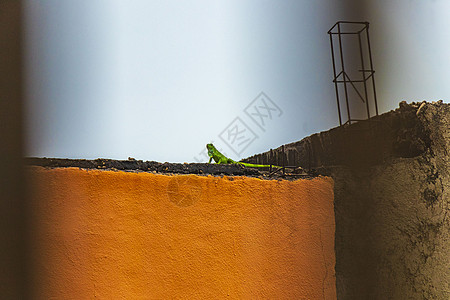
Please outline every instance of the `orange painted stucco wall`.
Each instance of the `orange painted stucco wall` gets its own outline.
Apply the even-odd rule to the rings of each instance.
[[[143,173],[85,170],[74,168],[46,169],[39,167],[30,167],[29,178],[33,188],[32,246],[33,252],[33,292],[36,299],[336,299],[335,278],[333,183],[331,178],[321,177],[310,180],[282,181],[251,178],[184,175],[171,176]]]

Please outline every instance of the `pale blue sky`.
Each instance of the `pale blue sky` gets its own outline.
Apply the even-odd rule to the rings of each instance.
[[[450,92],[447,72],[450,67],[450,1],[387,0],[369,1],[365,10],[356,10],[358,1],[305,0],[265,1],[204,1],[39,0],[28,0],[26,7],[27,24],[26,45],[27,96],[29,156],[126,159],[130,156],[137,159],[176,162],[207,161],[200,153],[211,140],[232,158],[238,159],[294,141],[316,132],[327,130],[338,125],[330,55],[328,30],[337,20],[369,21],[380,113],[396,108],[399,101],[450,100]],[[243,111],[263,91],[279,109],[261,128]],[[256,137],[243,151],[229,146],[219,135],[234,126],[237,117]]]

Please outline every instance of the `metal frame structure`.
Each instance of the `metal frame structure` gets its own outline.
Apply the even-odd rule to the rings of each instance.
[[[369,104],[367,81],[371,78],[373,91],[373,97],[376,115],[378,115],[377,99],[376,95],[374,73],[369,36],[369,22],[361,22],[339,21],[328,31],[330,42],[334,77],[333,82],[335,85],[336,98],[340,125],[343,125],[342,120],[340,104],[340,100],[338,84],[343,83],[345,100],[346,104],[348,120],[344,124],[350,124],[354,121],[362,121],[357,119],[352,119],[350,111],[348,89],[348,84],[350,84],[354,89],[362,102],[366,104],[367,115],[367,119],[371,119]],[[358,71],[362,74],[361,79],[355,80],[351,79],[346,71],[343,50],[343,46],[342,35],[353,35],[358,35],[360,62],[360,67]],[[341,69],[338,74],[336,68],[335,53],[333,42],[333,38],[336,34],[338,38],[340,63]],[[366,37],[369,61],[369,69],[365,68],[362,37],[364,33]],[[352,31],[342,31],[342,24],[359,24],[363,26],[360,30]],[[364,95],[362,95],[355,84],[363,82]]]

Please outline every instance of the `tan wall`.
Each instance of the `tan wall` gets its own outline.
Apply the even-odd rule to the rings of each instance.
[[[239,177],[174,176],[93,170],[89,171],[74,168],[52,169],[31,167],[30,177],[34,190],[33,208],[34,292],[37,299],[280,299],[336,299],[335,276],[333,189],[333,179],[323,177],[310,180],[281,181]]]

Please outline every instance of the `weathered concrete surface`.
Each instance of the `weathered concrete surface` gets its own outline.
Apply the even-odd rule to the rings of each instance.
[[[416,115],[418,104],[410,105],[401,103],[401,108],[373,118],[368,121],[360,122],[355,124],[338,127],[330,130],[312,135],[300,141],[284,145],[287,165],[301,166],[306,169],[327,166],[341,165],[356,166],[381,164],[394,157],[415,157],[425,152],[430,146],[430,137],[423,122]],[[274,156],[272,160],[269,152],[258,154],[244,160],[245,162],[281,165],[283,164],[282,146],[273,151]],[[421,116],[431,105],[427,105],[421,108]],[[439,107],[448,107],[443,104]]]
[[[124,160],[103,159],[101,158],[93,160],[79,159],[42,158],[33,158],[26,158],[26,164],[51,168],[58,168],[77,167],[85,169],[94,169],[120,171],[119,170],[134,172],[149,172],[167,174],[186,174],[209,175],[245,176],[261,176],[264,174],[257,169],[244,167],[234,164],[197,163],[163,163],[152,161],[145,161],[132,159]]]
[[[450,299],[450,164],[449,160],[450,142],[450,104],[436,103],[401,103],[399,109],[380,116],[371,121],[338,128],[311,136],[299,142],[286,145],[288,165],[300,165],[306,168],[315,168],[319,173],[331,175],[335,179],[336,257],[336,278],[338,299]],[[270,156],[268,152],[246,160],[255,163],[267,163]],[[280,148],[275,150],[275,159],[281,160]]]
[[[285,172],[285,175],[281,172],[271,174],[269,168],[262,168],[248,167],[237,164],[196,163],[163,163],[152,161],[145,161],[132,159],[124,160],[105,159],[101,158],[93,160],[79,159],[43,158],[30,157],[25,159],[26,165],[35,166],[41,166],[47,168],[60,168],[75,167],[83,169],[91,169],[132,172],[136,173],[143,172],[158,174],[193,174],[207,176],[207,175],[222,176],[241,176],[254,177],[269,180],[282,178],[288,180],[295,180],[300,178],[305,179],[311,179],[317,176],[314,172],[310,174],[299,170],[295,172]]]

